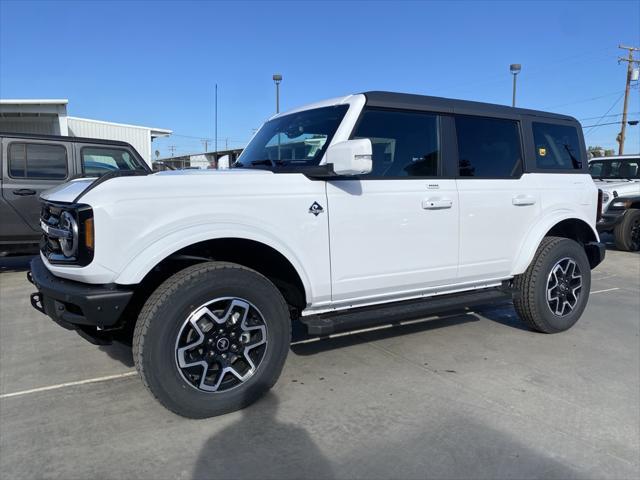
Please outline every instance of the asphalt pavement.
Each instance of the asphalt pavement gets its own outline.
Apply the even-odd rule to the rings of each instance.
[[[185,420],[164,409],[146,392],[134,370],[130,349],[122,345],[97,347],[58,326],[30,306],[25,257],[0,259],[0,471],[3,478],[185,478],[368,478],[589,478],[636,479],[640,477],[640,254],[608,250],[606,261],[593,272],[591,299],[582,319],[569,331],[551,336],[531,332],[516,316],[511,304],[488,307],[472,312],[320,340],[297,335],[281,378],[269,395],[244,411],[206,420]]]

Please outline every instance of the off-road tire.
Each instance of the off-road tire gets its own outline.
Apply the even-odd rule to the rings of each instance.
[[[590,288],[591,274],[589,262],[583,247],[574,240],[558,237],[545,237],[540,244],[530,265],[524,273],[515,277],[513,284],[516,291],[514,295],[514,304],[517,314],[533,330],[544,333],[558,333],[566,330],[575,324],[582,314],[587,304]],[[567,257],[573,259],[579,268],[582,276],[582,287],[575,306],[571,312],[563,316],[556,315],[552,310],[547,300],[547,286],[551,271],[558,261]]]
[[[145,304],[138,318],[133,337],[133,356],[136,367],[146,387],[161,404],[178,415],[190,418],[203,418],[215,416],[241,409],[251,404],[270,389],[279,377],[289,350],[291,335],[291,323],[288,307],[279,291],[268,279],[257,272],[236,264],[223,262],[206,262],[189,267],[175,274],[158,287]],[[209,301],[221,297],[236,297],[245,299],[260,310],[266,326],[267,346],[262,359],[252,376],[239,386],[228,391],[204,392],[187,383],[176,363],[176,338],[190,312]]]
[[[640,209],[630,209],[625,213],[621,222],[615,227],[614,232],[615,245],[619,250],[626,251],[636,251],[640,250],[640,228]]]

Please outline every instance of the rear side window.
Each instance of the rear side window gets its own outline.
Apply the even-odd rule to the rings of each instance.
[[[56,145],[33,143],[12,143],[9,148],[8,159],[9,175],[14,178],[20,178],[60,180],[67,178],[67,155],[66,148],[60,145]]]
[[[372,172],[364,177],[426,177],[437,176],[440,153],[437,115],[427,113],[383,110],[370,109],[365,111],[352,138],[369,138],[372,143]]]
[[[455,120],[457,136],[459,159],[459,176],[466,177],[501,178],[519,177],[522,171],[522,152],[518,122],[513,120],[470,116],[456,116]]]
[[[130,170],[143,169],[139,163],[127,150],[114,148],[90,147],[84,147],[81,151],[82,170],[85,175],[96,176],[100,176],[116,170]]]
[[[581,154],[577,127],[537,122],[533,122],[532,124],[535,147],[536,161],[536,167],[540,169],[554,169],[569,170],[582,169],[583,163],[581,158]]]

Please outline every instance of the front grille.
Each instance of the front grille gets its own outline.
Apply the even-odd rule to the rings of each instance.
[[[43,202],[41,213],[41,222],[52,228],[60,228],[60,217],[63,211],[63,206],[54,204],[47,202]],[[41,252],[49,259],[55,259],[59,257],[62,261],[64,258],[58,239],[48,235],[43,229],[40,247]]]

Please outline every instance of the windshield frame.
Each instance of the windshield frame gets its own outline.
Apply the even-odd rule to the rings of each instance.
[[[340,130],[350,109],[350,103],[343,103],[339,104],[325,105],[295,111],[276,116],[264,123],[251,140],[240,156],[233,164],[232,168],[249,168],[266,169],[276,171],[296,171],[301,170],[314,169],[322,164],[327,149],[335,139],[337,134]],[[338,118],[331,131],[327,134],[326,139],[323,144],[317,151],[312,158],[308,160],[298,159],[281,159],[257,158],[248,160],[247,155],[252,153],[250,148],[255,141],[263,143],[257,147],[259,150],[264,151],[268,144],[277,135],[271,135],[265,142],[265,138],[261,138],[261,133],[264,135],[268,128],[276,124],[280,124],[287,119],[292,117],[296,117],[309,112],[318,112],[323,110],[333,110],[338,112]],[[279,129],[281,134],[283,129]]]

